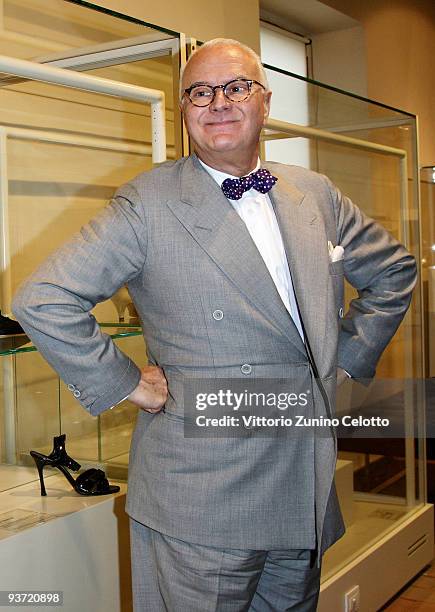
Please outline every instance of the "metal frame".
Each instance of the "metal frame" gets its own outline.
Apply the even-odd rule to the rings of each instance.
[[[180,33],[178,37],[170,37],[162,38],[161,32],[151,32],[146,35],[83,47],[70,49],[60,52],[54,52],[47,55],[38,57],[32,60],[37,63],[80,71],[84,71],[113,66],[122,65],[156,57],[170,56],[172,60],[173,94],[174,101],[178,101],[180,67],[186,63],[186,42],[184,34]],[[180,109],[174,104],[173,115],[176,156],[180,157],[188,153],[187,145],[188,141],[183,125]],[[0,86],[21,83],[27,79],[14,76],[0,77]]]
[[[113,59],[121,59],[122,63],[171,54],[173,41],[178,38],[167,35],[162,37],[162,32],[154,31],[144,35],[133,37],[114,40],[108,42],[76,48],[69,48],[60,52],[53,52],[49,54],[32,59],[34,62],[60,66],[60,62],[69,61],[75,62],[78,59],[85,60],[91,56],[100,55],[99,60],[107,59],[109,63],[106,65],[113,65]]]
[[[152,156],[154,164],[160,163],[166,160],[165,104],[165,96],[163,91],[156,90],[123,83],[108,79],[79,73],[64,68],[60,68],[4,56],[0,56],[0,72],[11,74],[24,78],[87,91],[151,104],[152,148]]]
[[[136,62],[156,57],[170,56],[172,60],[173,93],[174,103],[178,100],[180,67],[186,63],[186,43],[184,34],[180,33],[178,37],[161,38],[161,33],[157,32],[142,36],[110,42],[48,55],[34,61],[81,71]],[[186,137],[183,130],[183,124],[180,109],[174,104],[173,114],[174,118],[174,130],[176,157],[180,157],[186,154]]]

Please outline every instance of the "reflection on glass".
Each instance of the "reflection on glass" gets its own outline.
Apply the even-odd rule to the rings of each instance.
[[[118,315],[118,319],[120,323],[125,323],[125,314],[126,310],[131,310],[128,308],[133,306],[132,299],[126,287],[122,287],[111,297],[111,301],[114,305],[116,309]]]

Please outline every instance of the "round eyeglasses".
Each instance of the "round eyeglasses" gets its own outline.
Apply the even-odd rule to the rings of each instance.
[[[253,83],[257,84],[265,90],[266,89],[262,84],[255,80],[251,79],[235,79],[225,84],[213,86],[204,84],[194,84],[190,87],[184,90],[183,94],[188,96],[193,105],[200,107],[206,107],[214,100],[217,88],[222,90],[226,98],[232,102],[241,102],[246,100],[250,97]]]

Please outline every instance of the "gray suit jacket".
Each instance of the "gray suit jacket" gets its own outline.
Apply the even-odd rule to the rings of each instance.
[[[184,540],[216,546],[259,549],[320,547],[321,553],[344,532],[333,481],[336,457],[336,437],[295,438],[287,441],[253,435],[242,438],[193,439],[183,436],[183,385],[187,378],[301,377],[311,373],[303,343],[242,220],[194,155],[142,174],[121,187],[107,207],[53,255],[22,285],[12,305],[15,315],[39,349],[91,414],[97,415],[129,394],[141,378],[139,369],[101,331],[89,311],[98,302],[110,297],[120,286],[127,283],[142,321],[149,359],[164,368],[170,395],[164,411],[154,415],[140,411],[131,446],[127,511],[140,522]],[[365,216],[322,175],[300,168],[271,163],[265,164],[279,180],[270,193],[282,236],[305,329],[330,406],[334,407],[337,364],[357,378],[373,377],[379,357],[405,314],[415,280],[415,259],[380,226]],[[360,294],[342,319],[344,275]],[[344,246],[344,261],[330,263],[327,241]],[[311,385],[316,415],[328,414],[316,382]],[[218,309],[224,317],[212,316]]]

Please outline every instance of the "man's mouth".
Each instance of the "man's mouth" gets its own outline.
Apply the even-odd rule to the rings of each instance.
[[[224,127],[238,123],[238,121],[236,120],[225,120],[223,121],[211,122],[207,122],[206,124],[207,128],[208,126],[217,127]]]

